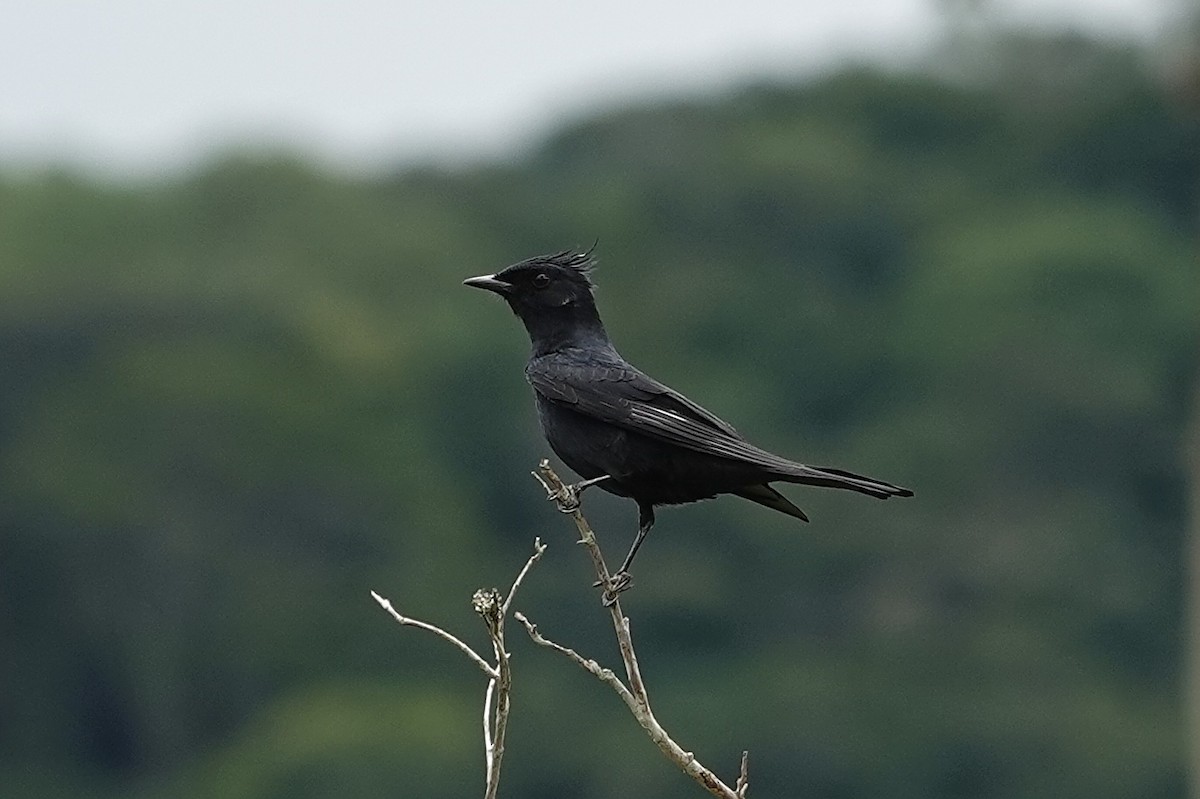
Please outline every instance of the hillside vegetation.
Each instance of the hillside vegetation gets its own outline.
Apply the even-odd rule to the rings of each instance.
[[[1181,695],[1185,505],[1181,436],[1195,388],[1200,299],[1195,246],[1200,159],[1196,123],[1131,51],[1087,42],[1020,41],[987,81],[849,69],[809,83],[750,85],[730,94],[627,107],[567,125],[519,159],[456,169],[411,166],[365,179],[325,172],[297,157],[232,155],[163,182],[102,182],[67,172],[0,175],[0,781],[27,799],[475,796],[482,786],[478,671],[431,636],[395,627],[368,598],[373,587],[409,613],[485,640],[468,602],[475,587],[507,584],[538,534],[552,546],[517,603],[548,635],[617,666],[584,557],[528,472],[546,450],[523,378],[525,332],[501,304],[459,283],[532,254],[599,242],[598,303],[624,356],[736,424],[751,440],[800,460],[857,470],[915,488],[916,499],[881,503],[850,494],[784,489],[814,520],[808,526],[733,498],[659,513],[626,601],[659,717],[706,762],[730,774],[748,748],[756,797],[1178,798],[1184,783]],[[694,797],[601,685],[512,633],[517,687],[502,794],[514,797]],[[632,503],[589,494],[585,510],[615,557],[628,545],[637,518]]]

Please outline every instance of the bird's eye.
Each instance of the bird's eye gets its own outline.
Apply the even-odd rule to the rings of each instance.
[[[533,285],[537,288],[541,289],[549,285],[550,281],[550,277],[545,273],[538,273],[533,280]]]

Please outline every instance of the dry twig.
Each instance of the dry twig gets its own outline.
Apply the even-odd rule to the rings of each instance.
[[[505,744],[507,724],[511,708],[510,701],[512,677],[509,653],[505,647],[504,624],[516,592],[532,567],[541,557],[546,548],[540,539],[535,539],[533,553],[518,574],[506,596],[494,588],[477,590],[472,597],[472,607],[483,620],[491,641],[496,662],[493,666],[461,640],[440,627],[402,615],[394,608],[389,600],[371,590],[371,596],[401,625],[417,627],[432,632],[455,646],[470,658],[489,678],[485,693],[483,713],[483,727],[486,773],[485,799],[496,799]]]
[[[629,619],[621,611],[618,597],[609,606],[622,660],[625,668],[628,686],[612,671],[544,637],[524,615],[517,613],[514,617],[523,623],[532,640],[539,645],[559,652],[607,684],[620,696],[639,723],[662,752],[683,771],[715,796],[725,799],[745,799],[748,793],[748,752],[742,752],[739,776],[733,789],[696,759],[693,753],[685,750],[672,739],[653,714],[632,641]],[[581,511],[577,494],[571,486],[565,484],[550,467],[548,461],[542,460],[533,475],[545,488],[549,498],[555,501],[560,511],[572,517],[579,535],[579,542],[588,550],[601,587],[610,585],[610,575],[594,533]]]

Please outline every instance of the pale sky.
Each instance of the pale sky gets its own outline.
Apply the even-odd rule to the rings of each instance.
[[[455,160],[518,151],[566,120],[628,99],[725,87],[758,76],[801,76],[855,58],[902,62],[936,41],[942,28],[936,0],[741,0],[609,0],[583,3],[561,0],[0,0],[0,169],[67,161],[105,174],[148,173],[185,167],[215,151],[242,144],[288,147],[351,169],[426,157]],[[1148,38],[1165,30],[1180,0],[994,0],[992,13],[1017,24],[1080,28],[1108,35]]]

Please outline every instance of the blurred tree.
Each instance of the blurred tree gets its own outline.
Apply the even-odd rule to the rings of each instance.
[[[518,161],[457,170],[407,169],[365,180],[326,174],[294,157],[224,157],[180,179],[153,185],[106,185],[61,172],[0,179],[0,775],[24,797],[392,796],[401,784],[429,797],[469,795],[478,777],[475,676],[445,669],[441,647],[396,637],[365,592],[378,587],[434,621],[470,628],[466,592],[511,575],[536,533],[552,543],[522,609],[598,656],[609,642],[582,561],[567,549],[525,469],[544,453],[519,375],[526,345],[519,325],[458,287],[459,280],[535,252],[601,240],[600,303],[621,351],[787,455],[870,470],[918,489],[908,506],[792,492],[815,521],[806,528],[735,502],[664,512],[629,600],[661,715],[701,753],[751,748],[756,792],[780,795],[938,797],[1176,797],[1185,790],[1182,694],[1187,481],[1175,454],[1196,396],[1198,130],[1136,50],[1074,37],[1034,40],[995,30],[987,70],[896,74],[854,68],[801,85],[759,84],[725,95],[623,108],[567,126]],[[520,796],[691,795],[598,688],[533,650],[517,653],[520,670],[505,781]],[[632,529],[627,507],[589,498],[589,516],[608,537]]]
[[[1189,750],[1187,754],[1191,797],[1200,797],[1200,378],[1193,383],[1196,388],[1186,446],[1185,460],[1189,469],[1189,504],[1190,518],[1188,547],[1187,648],[1187,662],[1185,670]],[[1167,91],[1193,119],[1200,119],[1200,37],[1200,2],[1183,2],[1180,15],[1182,23],[1168,41],[1165,75]],[[1200,238],[1196,238],[1196,261],[1200,264]],[[1196,218],[1196,229],[1200,237],[1200,213]],[[1200,195],[1200,185],[1195,189]]]

